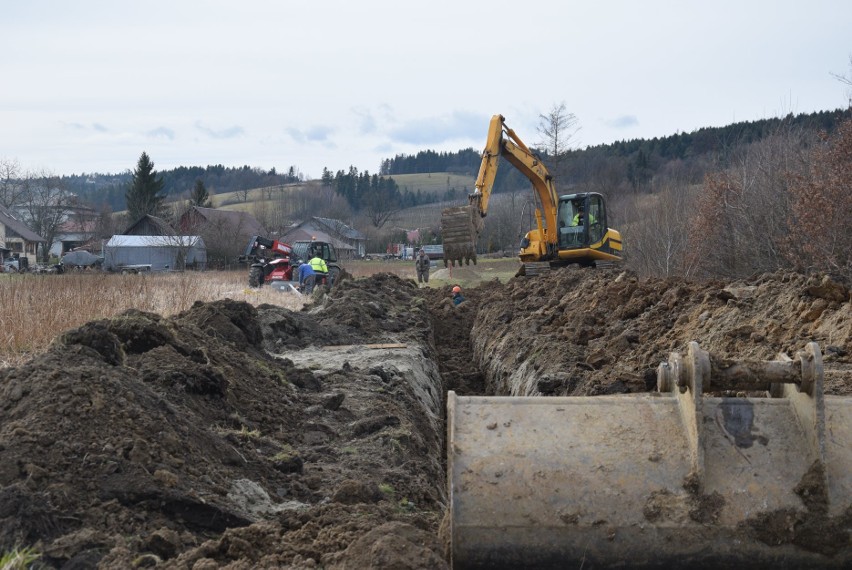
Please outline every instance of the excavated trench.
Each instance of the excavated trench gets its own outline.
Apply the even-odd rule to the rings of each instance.
[[[568,269],[530,279],[516,279],[480,296],[470,333],[472,361],[480,372],[476,393],[494,399],[454,399],[450,405],[454,520],[453,551],[458,568],[564,567],[573,563],[602,567],[622,565],[628,558],[635,567],[717,567],[725,564],[761,567],[844,567],[852,561],[850,541],[852,460],[844,434],[852,428],[852,405],[847,397],[852,386],[847,346],[852,328],[848,286],[828,276],[764,275],[747,281],[690,283],[678,280],[640,280],[626,272]],[[801,399],[793,387],[789,401],[768,399],[765,392],[710,389],[701,407],[655,393],[658,367],[674,351],[686,353],[692,340],[726,364],[794,358],[810,342],[817,342],[825,367],[825,412],[821,396]],[[539,398],[528,403],[511,396],[571,396],[575,398]],[[742,495],[744,479],[764,482]],[[689,409],[699,414],[690,428]],[[817,415],[826,423],[809,426]],[[809,497],[822,496],[819,506]]]
[[[722,356],[765,359],[800,349],[805,340],[817,340],[825,350],[827,394],[852,393],[852,327],[848,286],[825,276],[769,275],[734,283],[638,279],[628,273],[566,269],[536,278],[516,278],[506,284],[487,282],[465,291],[466,302],[454,308],[448,288],[418,289],[414,282],[385,274],[345,282],[298,312],[225,300],[201,304],[170,319],[136,311],[82,326],[59,337],[47,353],[20,367],[0,371],[0,551],[23,545],[35,546],[47,566],[59,568],[327,568],[446,568],[449,535],[442,523],[447,507],[445,423],[446,394],[582,396],[648,392],[655,385],[657,365],[692,340]],[[778,515],[749,532],[785,545],[807,543],[815,527],[825,531],[832,555],[849,551],[848,521],[823,517],[822,527],[804,520],[781,526]]]

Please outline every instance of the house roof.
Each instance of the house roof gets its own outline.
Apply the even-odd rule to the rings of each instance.
[[[205,245],[200,236],[162,236],[140,235],[113,235],[107,243],[105,247],[137,247],[141,248],[148,247],[191,247],[196,246],[204,247]]]
[[[367,238],[363,233],[350,227],[338,220],[328,218],[316,217],[311,218],[318,223],[326,227],[333,233],[338,234],[347,239],[358,240],[363,240]]]
[[[22,222],[9,210],[0,204],[0,223],[11,229],[15,233],[23,239],[30,242],[38,242],[43,243],[47,241],[43,238],[31,230]]]
[[[341,241],[321,231],[317,231],[309,232],[302,228],[297,228],[283,235],[282,241],[291,244],[297,241],[324,241],[332,244],[336,250],[354,250],[352,246]]]
[[[176,233],[175,230],[165,219],[150,215],[145,215],[129,226],[123,233],[127,234],[132,231],[135,227],[139,226],[143,221],[148,220],[153,226],[158,228],[162,233],[171,235]]]
[[[214,224],[222,223],[232,227],[245,230],[245,233],[255,235],[265,235],[266,231],[254,216],[247,212],[232,210],[226,210],[194,206],[191,210],[203,218],[209,223]]]

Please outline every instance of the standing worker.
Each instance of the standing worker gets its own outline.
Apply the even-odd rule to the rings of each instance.
[[[428,283],[429,279],[430,259],[426,256],[425,252],[421,247],[415,261],[415,265],[418,281],[418,283]]]
[[[316,274],[316,282],[321,283],[323,279],[325,279],[325,283],[329,288],[333,284],[328,281],[328,268],[326,262],[319,255],[315,255],[310,259],[309,264]]]

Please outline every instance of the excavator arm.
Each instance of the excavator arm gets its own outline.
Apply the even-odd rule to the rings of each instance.
[[[482,218],[486,216],[500,158],[504,157],[531,181],[539,204],[535,211],[537,228],[534,242],[538,250],[534,253],[539,258],[555,252],[557,242],[556,227],[558,200],[551,175],[541,161],[505,123],[503,115],[494,115],[491,120],[473,195],[469,195],[469,205],[445,209],[442,213],[442,234],[444,242],[445,265],[472,261],[476,263],[475,247],[477,239],[483,228]]]

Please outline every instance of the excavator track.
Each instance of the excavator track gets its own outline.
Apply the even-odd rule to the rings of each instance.
[[[551,272],[551,267],[550,262],[524,262],[518,275],[529,276],[535,276]]]

